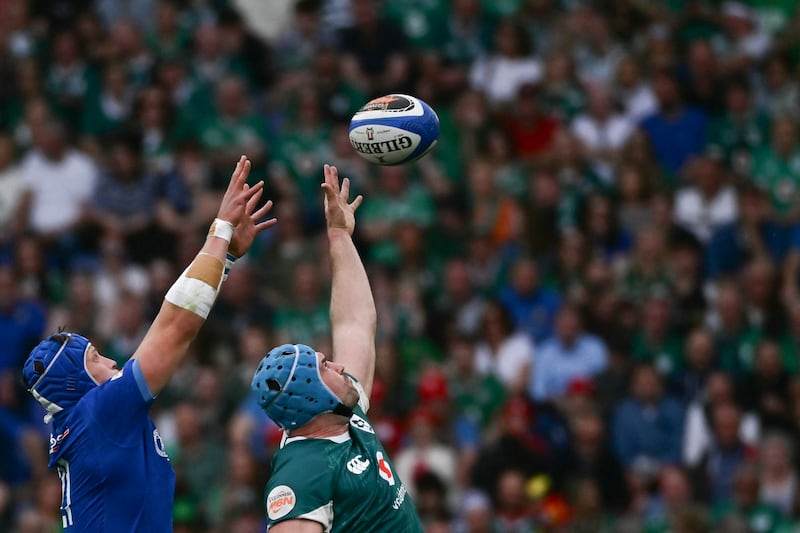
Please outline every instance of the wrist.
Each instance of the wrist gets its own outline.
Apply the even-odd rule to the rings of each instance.
[[[215,218],[210,227],[207,237],[215,237],[224,239],[229,245],[233,237],[235,227],[232,223],[219,218]]]
[[[327,227],[327,233],[329,238],[339,238],[344,237],[351,238],[353,234],[345,228],[337,227]]]

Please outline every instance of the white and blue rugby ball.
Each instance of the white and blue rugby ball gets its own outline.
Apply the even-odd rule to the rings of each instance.
[[[390,94],[385,96],[371,100],[355,113],[350,122],[349,137],[352,146],[359,155],[372,163],[383,165],[399,165],[413,161],[425,155],[436,145],[440,130],[439,118],[428,104],[415,97],[402,94]]]

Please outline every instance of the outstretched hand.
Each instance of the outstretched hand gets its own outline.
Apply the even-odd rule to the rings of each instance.
[[[355,226],[355,218],[354,214],[363,201],[363,197],[359,195],[353,201],[349,203],[350,182],[348,178],[344,178],[340,186],[337,167],[324,164],[324,181],[321,185],[325,195],[324,200],[325,213],[328,229],[342,229],[352,236]]]
[[[257,190],[250,198],[245,206],[244,215],[240,221],[235,227],[234,232],[229,248],[229,252],[237,258],[241,257],[248,251],[254,240],[257,234],[267,229],[277,223],[277,219],[274,217],[268,220],[262,221],[269,212],[273,206],[272,200],[267,201],[263,206],[256,210],[256,208],[263,192],[263,187]]]
[[[246,182],[248,176],[251,168],[251,162],[242,154],[233,172],[227,189],[225,192],[218,211],[217,218],[229,222],[235,226],[241,221],[244,216],[246,206],[248,202],[259,190],[263,189],[264,183],[261,181],[250,188]]]
[[[251,187],[246,183],[251,167],[251,162],[242,154],[231,176],[230,182],[221,202],[217,217],[234,225],[234,233],[229,246],[229,252],[239,258],[248,251],[256,235],[275,224],[277,220],[273,218],[267,221],[259,222],[265,217],[272,207],[272,201],[269,201],[257,211],[256,207],[263,193],[264,182],[260,181]]]

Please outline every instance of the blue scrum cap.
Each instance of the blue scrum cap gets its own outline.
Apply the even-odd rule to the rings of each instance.
[[[261,361],[251,382],[251,389],[257,396],[259,404],[273,421],[284,429],[294,429],[304,425],[319,414],[331,412],[348,417],[352,415],[352,409],[345,406],[342,402],[323,381],[319,372],[317,352],[309,346],[301,344],[285,344],[272,349]]]
[[[86,353],[91,345],[87,338],[77,334],[64,332],[52,335],[39,343],[31,352],[23,366],[23,377],[26,385],[33,396],[47,411],[50,417],[74,405],[90,390],[98,384],[86,370]]]

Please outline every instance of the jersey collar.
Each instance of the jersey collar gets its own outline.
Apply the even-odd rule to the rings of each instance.
[[[349,430],[339,435],[327,437],[319,437],[311,440],[328,440],[335,443],[342,443],[350,440]],[[307,440],[309,438],[303,436],[289,437],[287,432],[283,432],[280,448],[282,448],[286,445],[296,441]]]

